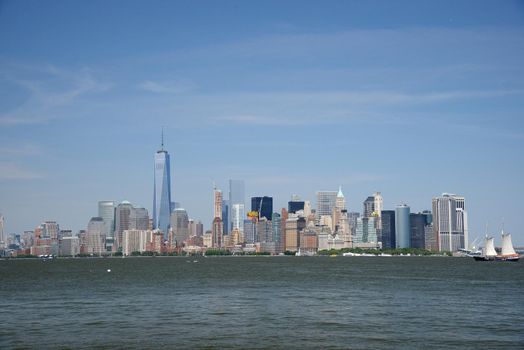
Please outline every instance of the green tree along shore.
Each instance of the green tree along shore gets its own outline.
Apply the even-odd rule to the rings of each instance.
[[[379,250],[374,249],[348,248],[344,248],[336,251],[335,249],[318,251],[318,255],[322,256],[331,255],[341,255],[348,252],[360,254],[371,254],[376,255],[385,254],[398,255],[427,256],[451,256],[451,252],[439,252],[416,248],[386,249]],[[225,249],[206,249],[205,256],[268,256],[271,254],[267,252],[250,253],[238,252],[234,253]],[[135,251],[130,254],[130,256],[135,257],[141,256],[145,257],[152,256],[201,256],[204,254],[198,253],[178,253],[174,252],[170,253],[162,253],[162,254],[150,251],[141,252]],[[111,257],[111,255],[95,255],[82,253],[75,256],[58,256],[54,258],[88,258]],[[39,258],[38,256],[32,255],[19,255],[14,257],[9,257],[6,259],[29,258]],[[296,252],[285,251],[283,255],[289,255],[294,256]],[[112,257],[121,257],[122,253],[120,252],[112,253]]]
[[[433,255],[445,256],[449,256],[453,255],[449,252],[441,252],[433,251],[417,248],[408,248],[386,249],[372,249],[350,248],[342,248],[344,249],[337,250],[333,249],[329,250],[324,250],[318,251],[318,255],[341,255],[348,252],[360,254],[369,254],[378,255],[382,254],[401,255],[430,256]]]

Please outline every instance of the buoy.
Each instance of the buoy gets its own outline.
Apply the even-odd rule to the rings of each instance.
[[[107,272],[111,272],[111,269],[107,269]]]

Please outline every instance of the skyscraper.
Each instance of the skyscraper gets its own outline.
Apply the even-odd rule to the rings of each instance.
[[[222,206],[222,202],[223,200],[222,195],[222,191],[216,188],[216,185],[214,188],[214,218],[220,218],[222,221],[222,213],[223,215]]]
[[[383,198],[381,194],[381,192],[374,192],[373,195],[368,197],[363,203],[363,216],[366,217],[372,217],[370,216],[380,217],[383,209]]]
[[[321,216],[331,216],[334,206],[335,208],[337,196],[337,192],[333,191],[316,191],[317,201],[317,207],[316,216],[319,221]]]
[[[251,211],[255,211],[258,212],[258,218],[261,219],[264,217],[268,220],[271,220],[273,211],[273,197],[264,196],[262,197],[252,197],[251,200]]]
[[[288,202],[288,209],[287,209],[289,213],[297,213],[295,212],[302,210],[303,212],[304,208],[305,202],[297,199],[294,199]]]
[[[244,228],[243,226],[245,214],[245,184],[243,180],[229,180],[229,197],[228,201],[229,207],[229,226],[228,228],[230,231],[236,228],[241,232],[243,232]]]
[[[98,217],[102,218],[104,222],[104,234],[106,238],[110,237],[114,237],[115,223],[115,201],[98,201]]]
[[[375,206],[375,199],[373,196],[369,196],[363,203],[363,217],[371,217],[373,212],[375,211],[374,204]]]
[[[147,209],[143,208],[133,208],[130,219],[131,221],[131,227],[132,229],[141,230],[148,230],[149,228],[149,215]]]
[[[415,248],[425,249],[426,245],[426,226],[431,224],[430,217],[425,213],[410,213],[410,247]]]
[[[461,248],[466,248],[468,244],[468,226],[467,213],[465,209],[465,201],[464,197],[445,193],[440,197],[436,197],[432,199],[433,227],[434,232],[439,247],[439,251],[455,251]]]
[[[123,235],[123,231],[132,229],[134,227],[131,223],[132,219],[131,220],[133,208],[132,204],[128,201],[124,200],[117,207],[115,213],[115,238],[116,244],[115,248],[120,248],[122,244]]]
[[[163,232],[165,241],[168,237],[168,231],[170,223],[171,203],[170,158],[168,152],[164,150],[163,135],[162,131],[162,138],[161,149],[155,153],[154,182],[153,214],[153,228],[159,229]]]
[[[341,210],[345,210],[346,208],[346,203],[344,195],[340,186],[337,194],[336,201],[336,205],[335,203],[336,208],[340,209]]]
[[[405,204],[400,204],[396,206],[395,215],[395,221],[396,243],[396,248],[410,248],[410,207]]]
[[[4,232],[4,217],[1,213],[0,216],[0,250],[3,249],[5,249],[6,245],[7,239]]]
[[[87,253],[101,255],[105,250],[104,245],[105,237],[104,230],[105,232],[105,227],[103,218],[99,217],[92,217],[88,224],[86,235],[86,247]]]
[[[171,217],[171,221],[170,225],[173,232],[174,237],[176,241],[176,246],[181,247],[185,241],[189,238],[189,220],[188,215],[185,209],[181,208],[177,208],[172,212]]]
[[[381,213],[381,226],[382,246],[384,249],[391,248],[396,248],[396,243],[395,220],[395,211],[391,210],[383,210]]]

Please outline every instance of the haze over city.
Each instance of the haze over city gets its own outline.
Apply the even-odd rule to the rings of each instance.
[[[405,201],[415,212],[431,208],[431,199],[446,191],[466,197],[471,238],[483,235],[487,221],[491,233],[499,232],[502,220],[517,246],[524,244],[522,209],[524,130],[522,112],[524,105],[524,5],[520,2],[364,2],[332,1],[323,4],[306,1],[147,3],[65,2],[0,2],[0,212],[6,218],[5,229],[8,233],[30,230],[45,220],[56,220],[63,229],[84,230],[101,200],[129,201],[152,211],[154,154],[160,147],[160,133],[164,127],[164,145],[171,155],[172,198],[210,229],[213,213],[213,181],[226,192],[229,179],[245,179],[246,196],[273,196],[275,210],[285,206],[293,193],[315,204],[315,191],[343,189],[349,210],[362,211],[362,203],[373,191],[382,191],[385,209]]]

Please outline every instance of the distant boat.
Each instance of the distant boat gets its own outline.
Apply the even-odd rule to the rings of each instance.
[[[494,238],[486,236],[484,249],[482,255],[474,256],[472,257],[477,261],[511,261],[515,262],[519,260],[519,255],[515,251],[512,244],[510,232],[505,234],[503,230],[501,234],[502,238],[502,249],[501,254],[497,254],[494,245]]]

